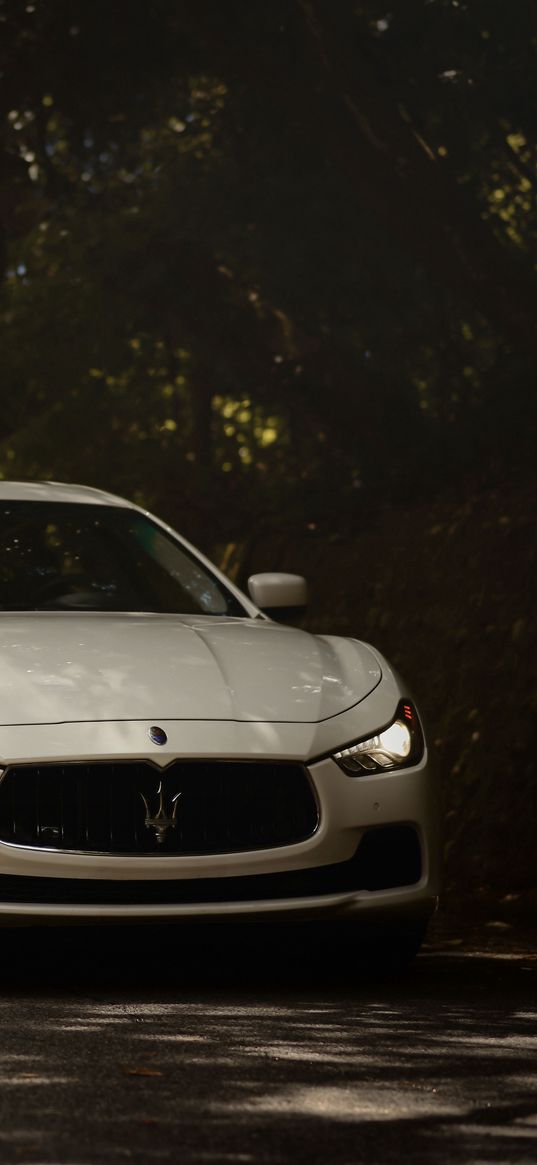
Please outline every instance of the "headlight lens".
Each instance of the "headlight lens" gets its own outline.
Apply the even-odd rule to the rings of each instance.
[[[355,743],[333,754],[333,758],[348,775],[359,776],[369,773],[397,769],[418,763],[423,754],[423,735],[415,708],[409,700],[402,700],[398,706],[394,720],[386,727],[373,736]]]

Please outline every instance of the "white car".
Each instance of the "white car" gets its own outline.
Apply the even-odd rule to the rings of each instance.
[[[264,574],[249,579],[249,598],[166,524],[121,498],[87,487],[63,484],[1,482],[0,487],[1,544],[0,595],[0,921],[186,919],[199,918],[336,919],[357,924],[356,935],[374,935],[396,955],[409,956],[417,949],[440,888],[437,796],[419,716],[409,692],[376,649],[355,639],[310,634],[273,619],[305,603],[305,581],[294,575]]]

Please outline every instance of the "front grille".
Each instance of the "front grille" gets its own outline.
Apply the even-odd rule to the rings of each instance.
[[[66,851],[118,854],[209,854],[237,852],[294,844],[312,836],[318,825],[317,803],[305,767],[293,763],[177,761],[162,771],[144,762],[14,766],[7,769],[0,783],[0,840],[17,845]]]
[[[366,831],[352,859],[335,864],[280,873],[212,878],[151,880],[121,880],[42,878],[32,876],[0,875],[0,903],[65,905],[162,905],[213,904],[312,897],[363,890],[379,890],[415,884],[420,880],[422,868],[420,843],[415,828],[408,826],[389,826]]]

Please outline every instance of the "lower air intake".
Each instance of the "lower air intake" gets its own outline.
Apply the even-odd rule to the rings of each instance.
[[[76,905],[174,905],[230,903],[314,897],[363,890],[379,890],[415,884],[420,880],[422,869],[420,843],[415,829],[409,826],[379,827],[366,832],[352,858],[337,864],[280,873],[213,878],[148,880],[120,880],[45,878],[26,876],[0,875],[0,903]]]

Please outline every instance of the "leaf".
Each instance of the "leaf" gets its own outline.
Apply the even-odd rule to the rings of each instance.
[[[125,1075],[147,1077],[161,1077],[165,1074],[159,1070],[147,1067],[140,1066],[132,1067],[123,1066],[122,1070]]]

